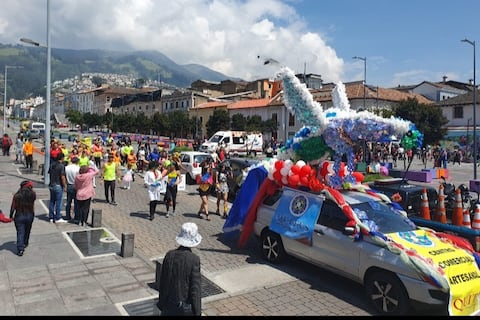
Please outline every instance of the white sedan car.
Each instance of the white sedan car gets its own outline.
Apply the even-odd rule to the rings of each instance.
[[[379,196],[357,191],[340,191],[334,194],[343,196],[345,204],[339,206],[338,201],[327,192],[314,193],[283,187],[265,198],[258,208],[254,228],[255,234],[261,238],[262,257],[273,263],[279,262],[288,254],[351,279],[363,285],[369,300],[378,312],[383,315],[394,315],[407,314],[418,307],[441,308],[448,311],[450,315],[476,314],[480,308],[480,273],[478,264],[480,260],[473,252],[463,249],[440,237],[432,230],[421,229],[408,219],[400,207],[383,200]]]
[[[196,180],[197,175],[201,175],[201,168],[200,166],[201,162],[208,158],[213,162],[213,158],[210,153],[194,151],[185,151],[180,153],[180,160],[182,164],[183,168],[181,173],[186,174],[186,184],[194,184]]]

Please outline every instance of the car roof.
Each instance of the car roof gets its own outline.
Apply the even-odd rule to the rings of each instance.
[[[210,153],[195,151],[182,151],[180,154],[198,155],[207,155],[211,156],[211,154]]]
[[[340,190],[341,193],[345,201],[346,202],[351,205],[373,201],[381,201],[381,199],[375,196],[362,192],[358,191],[344,190]]]

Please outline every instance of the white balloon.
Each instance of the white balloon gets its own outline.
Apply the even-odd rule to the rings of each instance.
[[[293,164],[292,160],[288,159],[284,161],[284,168],[288,168],[289,171],[293,165]]]
[[[302,160],[298,160],[296,163],[296,165],[300,167],[300,168],[304,166],[305,165],[306,165],[305,161]]]
[[[285,176],[283,176],[281,180],[284,185],[288,185],[288,178]]]
[[[289,174],[290,170],[290,168],[283,167],[280,171],[281,175],[285,177],[286,176]]]

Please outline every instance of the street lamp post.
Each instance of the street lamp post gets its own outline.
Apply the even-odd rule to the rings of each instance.
[[[364,63],[364,73],[363,90],[363,110],[366,110],[366,70],[367,58],[365,57],[354,56],[353,59],[355,59],[362,60]]]
[[[44,145],[45,150],[44,167],[43,174],[44,172],[44,185],[48,187],[50,183],[50,178],[48,173],[50,165],[50,155],[51,125],[50,121],[51,115],[50,116],[51,110],[51,50],[50,41],[51,37],[50,28],[50,0],[47,0],[47,41],[46,45],[47,51],[47,64],[46,87],[46,101],[45,122],[46,120],[45,129]],[[34,41],[30,39],[25,38],[21,38],[20,41],[29,44],[36,46],[40,46],[40,43]]]
[[[477,178],[477,145],[476,124],[476,96],[477,92],[476,83],[476,69],[475,71],[476,66],[475,41],[471,41],[466,38],[460,41],[465,42],[473,46],[473,156],[474,176],[474,180],[478,179]]]
[[[467,121],[467,135],[466,139],[467,143],[467,147],[469,144],[469,128],[470,122],[472,119],[473,118],[468,118]]]
[[[6,122],[6,118],[7,100],[7,85],[8,69],[21,68],[23,68],[23,66],[16,66],[5,65],[4,78],[4,95],[3,114],[3,132],[5,135],[6,131],[6,126],[7,126]]]
[[[366,56],[364,57],[354,56],[353,59],[362,60],[364,63],[364,71],[363,90],[363,109],[365,112],[366,108],[366,66],[367,60]],[[366,162],[367,144],[366,145],[367,141],[365,140],[363,140],[363,162]],[[378,103],[378,97],[377,99],[377,105]],[[378,89],[377,92],[378,94]]]

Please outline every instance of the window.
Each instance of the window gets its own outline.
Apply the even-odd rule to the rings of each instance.
[[[464,118],[463,113],[463,107],[459,106],[455,107],[454,106],[453,113],[453,118],[456,119],[462,119]]]
[[[326,199],[323,203],[320,214],[318,220],[318,224],[343,232],[346,224],[349,221],[343,212],[333,201]]]
[[[294,114],[290,113],[289,114],[289,123],[288,121],[289,126],[295,126],[295,118]]]

